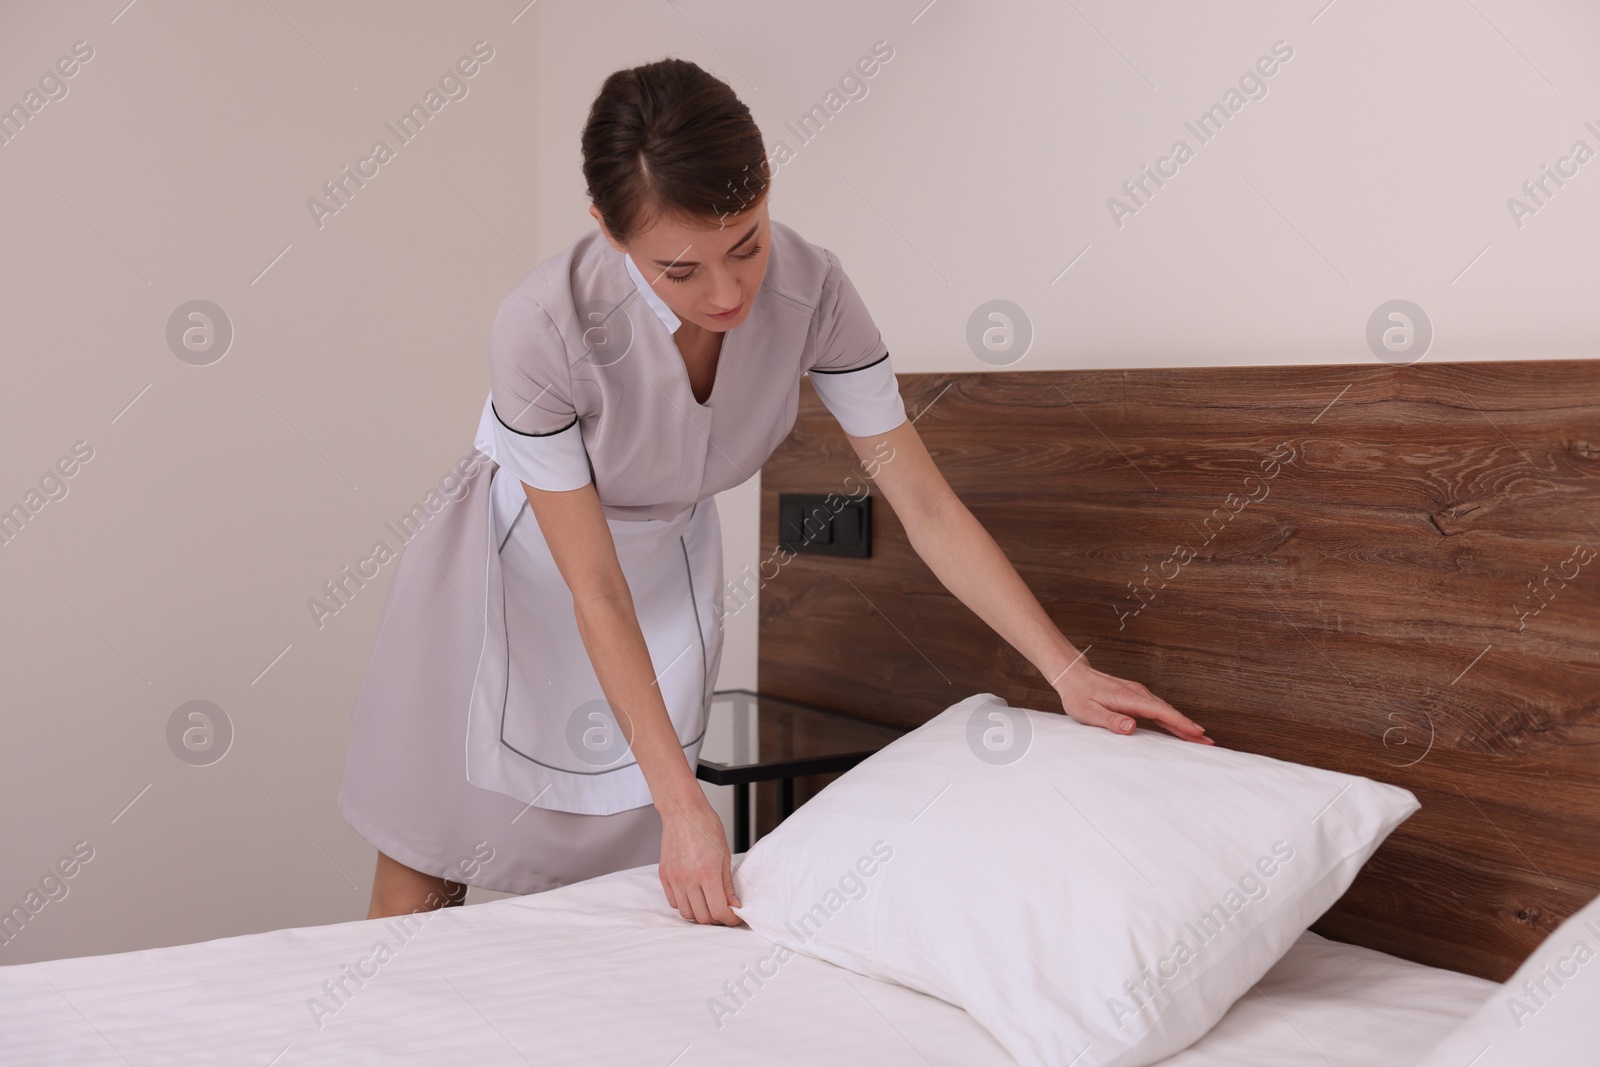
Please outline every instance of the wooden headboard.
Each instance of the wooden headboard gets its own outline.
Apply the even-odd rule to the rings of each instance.
[[[1001,546],[1067,637],[1101,670],[1140,681],[1206,726],[1217,744],[1388,781],[1414,791],[1423,807],[1379,849],[1344,897],[1312,928],[1323,935],[1500,981],[1562,920],[1600,892],[1600,490],[1600,360],[1443,364],[900,375],[907,411],[950,484]],[[1033,668],[945,590],[915,554],[890,507],[875,501],[870,559],[799,555],[760,586],[759,687],[763,692],[910,728],[976,691],[994,691],[1014,705],[1059,710],[1059,701]],[[775,553],[778,492],[859,493],[860,464],[807,383],[793,433],[761,471],[762,559]]]

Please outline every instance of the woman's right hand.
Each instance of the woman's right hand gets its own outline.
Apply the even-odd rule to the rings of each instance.
[[[718,923],[729,926],[740,926],[743,922],[729,907],[739,905],[731,875],[731,856],[720,819],[696,784],[692,793],[682,801],[670,801],[664,806],[659,876],[669,903],[687,920],[702,924]]]

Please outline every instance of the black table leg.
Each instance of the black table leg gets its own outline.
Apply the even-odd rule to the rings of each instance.
[[[794,778],[782,778],[779,783],[780,791],[778,821],[780,822],[794,812],[795,803]]]
[[[750,846],[750,821],[749,786],[745,784],[733,785],[734,799],[733,851],[737,854],[747,852]]]

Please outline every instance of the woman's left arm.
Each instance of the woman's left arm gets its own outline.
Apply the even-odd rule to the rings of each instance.
[[[911,545],[946,588],[1039,670],[1061,699],[1064,711],[1077,721],[1125,733],[1134,730],[1134,715],[1151,719],[1181,739],[1212,744],[1202,728],[1141,684],[1095,670],[1053,623],[997,544],[950,488],[909,419],[890,431],[869,437],[848,437],[853,449],[907,531]]]

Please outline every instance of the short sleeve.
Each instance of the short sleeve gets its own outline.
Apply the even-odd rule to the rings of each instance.
[[[567,349],[545,308],[515,292],[502,301],[491,330],[489,348],[491,392],[481,417],[474,445],[523,482],[535,488],[556,491],[578,489],[593,479],[572,396]]]
[[[885,344],[862,299],[832,252],[824,249],[830,265],[817,306],[816,359],[807,371],[819,397],[848,435],[864,438],[893,429],[906,420],[905,409]]]

